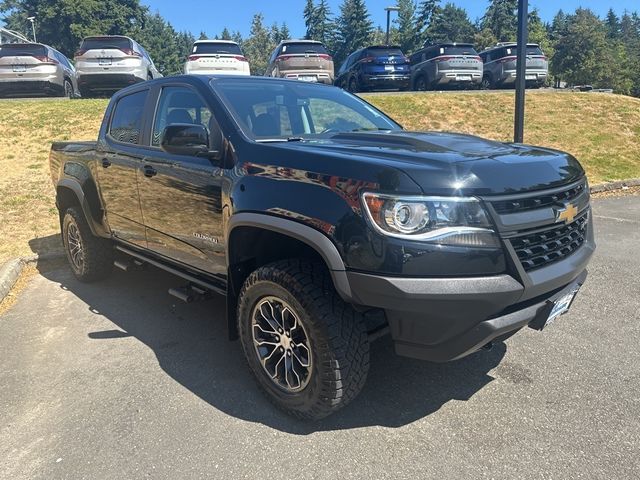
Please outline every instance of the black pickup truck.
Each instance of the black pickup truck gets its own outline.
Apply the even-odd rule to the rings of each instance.
[[[588,184],[582,167],[571,155],[551,149],[495,142],[467,135],[410,132],[365,101],[338,88],[279,79],[248,77],[177,76],[143,83],[118,92],[108,106],[97,142],[59,142],[52,145],[50,160],[64,244],[73,273],[83,282],[101,279],[126,262],[152,264],[185,279],[187,286],[171,292],[187,300],[213,291],[226,296],[226,329],[231,340],[239,338],[250,369],[269,398],[286,411],[301,418],[321,418],[350,402],[363,387],[369,364],[369,341],[389,331],[399,355],[440,362],[461,358],[505,339],[526,326],[540,330],[567,311],[586,276],[586,266],[595,249]]]

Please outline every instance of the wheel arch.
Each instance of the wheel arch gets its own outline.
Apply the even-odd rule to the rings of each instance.
[[[226,237],[227,275],[228,280],[227,295],[227,313],[230,338],[237,338],[236,308],[238,295],[244,281],[253,270],[265,264],[288,258],[304,257],[316,259],[324,264],[329,272],[335,289],[342,299],[349,304],[353,302],[345,266],[336,246],[325,234],[311,227],[295,221],[270,215],[243,212],[234,215],[229,219]]]
[[[66,209],[75,205],[80,206],[82,210],[93,235],[98,236],[105,236],[105,230],[94,220],[99,217],[100,212],[93,212],[97,207],[95,206],[92,208],[82,187],[79,182],[68,178],[63,178],[58,183],[56,187],[56,205],[59,211],[61,223]]]

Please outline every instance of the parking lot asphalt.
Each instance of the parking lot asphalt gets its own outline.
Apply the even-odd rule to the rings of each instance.
[[[106,282],[87,285],[76,282],[65,266],[35,275],[14,306],[0,318],[0,479],[266,478],[275,479],[333,478],[412,479],[435,478],[635,479],[640,472],[640,197],[596,199],[594,209],[598,249],[590,267],[590,276],[570,312],[541,333],[528,329],[489,350],[450,364],[433,364],[396,357],[388,338],[373,344],[370,377],[361,395],[345,409],[320,423],[303,423],[281,414],[260,394],[245,366],[239,344],[225,340],[223,300],[219,298],[196,304],[181,304],[165,292],[180,281],[155,269],[116,273]]]

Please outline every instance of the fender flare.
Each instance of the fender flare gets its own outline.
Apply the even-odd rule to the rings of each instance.
[[[91,209],[88,203],[81,185],[78,181],[68,178],[63,178],[56,184],[56,204],[59,209],[57,194],[58,196],[58,189],[62,187],[70,190],[74,193],[83,212],[91,231],[94,236],[105,236],[104,229],[96,225],[91,212]]]
[[[231,216],[228,222],[226,238],[226,248],[227,264],[229,266],[229,254],[230,248],[229,239],[233,230],[238,227],[252,227],[261,228],[288,236],[305,243],[319,254],[324,261],[330,273],[336,291],[345,302],[350,303],[354,302],[344,263],[334,243],[325,235],[316,229],[295,221],[279,217],[263,214],[242,212]]]

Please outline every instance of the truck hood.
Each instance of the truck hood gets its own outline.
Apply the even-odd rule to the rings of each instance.
[[[328,139],[287,143],[286,148],[313,150],[317,153],[336,154],[362,161],[385,165],[403,171],[416,182],[425,194],[459,194],[488,195],[538,190],[562,185],[581,179],[584,175],[584,171],[576,159],[569,154],[551,149],[514,144],[496,142],[469,135],[447,133],[395,132],[384,131],[380,132],[359,132],[338,134]]]

